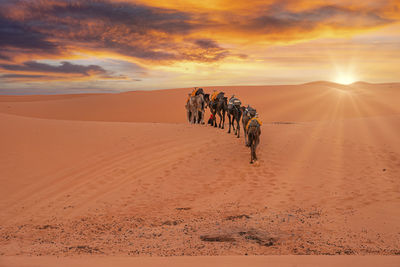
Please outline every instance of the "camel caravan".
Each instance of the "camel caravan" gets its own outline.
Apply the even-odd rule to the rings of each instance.
[[[211,115],[207,123],[214,127],[224,129],[226,115],[228,116],[229,124],[228,133],[231,133],[231,129],[233,130],[235,135],[240,139],[240,120],[242,121],[243,131],[244,131],[245,145],[251,148],[251,164],[257,161],[256,149],[260,141],[261,129],[262,122],[258,117],[257,111],[249,105],[247,107],[243,106],[241,101],[233,94],[229,99],[225,97],[225,93],[214,90],[212,94],[206,94],[202,88],[194,88],[192,92],[188,94],[188,98],[186,102],[187,120],[193,124],[205,124],[204,120],[206,107],[209,108]],[[219,123],[217,123],[217,114],[219,118]]]

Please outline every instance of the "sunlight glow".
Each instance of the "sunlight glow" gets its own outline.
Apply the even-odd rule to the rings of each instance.
[[[355,76],[351,73],[339,73],[334,81],[340,84],[348,85],[353,83],[357,81],[356,80]]]
[[[337,83],[344,84],[346,85],[351,84],[357,81],[357,79],[351,70],[353,68],[346,68],[349,70],[345,71],[337,71],[336,74],[335,82]]]

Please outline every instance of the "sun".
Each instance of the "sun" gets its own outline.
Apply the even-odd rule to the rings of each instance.
[[[356,80],[355,76],[349,73],[341,73],[336,77],[335,82],[342,84],[347,85],[354,83]]]
[[[357,81],[357,75],[355,75],[355,67],[353,64],[349,64],[346,66],[341,66],[343,67],[336,66],[336,70],[334,78],[334,82],[345,85],[348,85],[353,83]]]

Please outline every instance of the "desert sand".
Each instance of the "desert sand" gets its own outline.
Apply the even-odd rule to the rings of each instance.
[[[378,84],[358,83],[348,86],[325,82],[316,82],[303,85],[212,87],[240,97],[243,104],[250,104],[255,107],[264,123],[258,152],[259,162],[250,166],[250,150],[244,146],[243,131],[240,139],[224,130],[204,125],[187,124],[184,104],[190,88],[181,89],[105,94],[42,96],[0,96],[0,265],[33,263],[29,256],[43,256],[51,262],[52,257],[137,256],[342,255],[368,255],[372,264],[376,256],[400,255],[400,84]],[[399,257],[388,257],[387,266],[400,264]],[[291,256],[279,258],[289,264]],[[365,266],[365,258],[361,258],[358,266]],[[330,262],[332,258],[321,257],[324,262]],[[263,258],[252,257],[253,262]]]

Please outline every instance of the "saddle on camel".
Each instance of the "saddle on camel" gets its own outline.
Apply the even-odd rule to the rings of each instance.
[[[197,88],[195,87],[189,95],[187,99],[187,104],[189,101],[190,97],[193,97],[198,95],[203,94],[203,96],[205,95],[204,92],[203,88]]]
[[[240,100],[233,95],[229,100],[228,105],[228,109],[232,109],[233,107],[238,108],[240,108],[241,104],[242,104]]]
[[[214,91],[212,95],[211,96],[211,101],[215,101],[219,100],[223,98],[225,93],[223,92]]]
[[[257,117],[252,117],[248,122],[246,126],[246,131],[248,131],[249,127],[253,126],[257,127],[262,126],[262,121]]]
[[[191,96],[196,96],[202,94],[204,95],[204,91],[203,88],[194,88],[194,89],[191,94]]]

